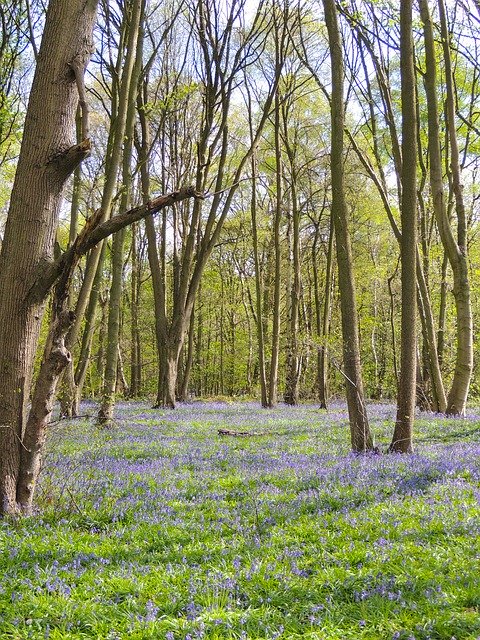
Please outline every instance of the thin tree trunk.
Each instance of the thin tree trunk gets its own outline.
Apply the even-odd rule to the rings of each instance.
[[[448,287],[447,278],[448,256],[446,251],[444,249],[444,255],[442,263],[441,274],[440,299],[439,306],[439,314],[437,338],[437,348],[439,364],[442,365],[443,361],[443,356],[445,341],[446,319],[447,297]]]
[[[188,337],[188,341],[187,356],[185,360],[184,369],[181,382],[179,394],[179,400],[182,402],[186,402],[188,398],[189,385],[191,374],[194,358],[194,341],[195,319],[195,313],[193,310],[192,312]]]
[[[280,338],[280,307],[281,285],[281,224],[283,199],[282,190],[283,183],[280,130],[280,97],[277,89],[275,96],[275,120],[274,124],[276,176],[276,195],[273,228],[274,258],[275,262],[274,281],[273,318],[270,369],[269,376],[268,407],[274,407],[277,403],[278,397],[278,373]],[[279,65],[280,54],[277,46],[277,65]]]
[[[333,254],[334,238],[333,217],[331,216],[330,220],[329,235],[326,265],[325,280],[324,303],[322,313],[321,336],[321,341],[318,356],[318,387],[320,407],[326,409],[328,398],[328,342],[330,330],[332,289],[333,285]]]
[[[416,276],[417,252],[417,199],[416,188],[417,134],[415,96],[414,60],[412,30],[412,0],[403,0],[400,11],[401,29],[400,50],[402,108],[402,173],[401,222],[402,226],[401,247],[402,318],[401,323],[401,364],[397,406],[397,414],[394,432],[390,447],[391,451],[407,453],[412,451],[412,440],[416,393]]]
[[[132,225],[131,253],[132,257],[131,292],[131,328],[130,337],[131,341],[130,352],[130,397],[136,398],[140,395],[141,385],[141,357],[140,342],[139,319],[138,319],[140,300],[140,287],[141,283],[140,270],[140,263],[138,255],[137,230],[137,225]]]
[[[263,299],[261,272],[258,243],[257,212],[257,185],[256,174],[257,170],[255,154],[252,159],[251,210],[251,219],[253,250],[255,273],[255,295],[256,317],[256,328],[258,348],[259,380],[260,384],[261,406],[264,408],[268,406],[265,355],[264,324],[262,299]],[[250,122],[251,135],[253,138],[253,130]]]
[[[157,395],[155,406],[161,406],[165,395],[164,387],[166,375],[166,356],[167,328],[164,274],[162,272],[157,244],[157,237],[154,220],[148,217],[145,221],[145,227],[147,238],[147,252],[152,281],[155,318],[155,330],[158,359],[158,372]],[[142,191],[142,200],[145,205],[150,199],[150,179],[149,160],[150,138],[149,126],[146,116],[145,108],[148,88],[145,82],[137,100],[137,107],[141,133],[141,137],[137,144],[137,150],[139,161]]]
[[[332,129],[331,136],[331,154],[332,212],[336,243],[342,324],[344,368],[344,373],[350,425],[351,444],[353,452],[365,452],[373,449],[374,445],[369,426],[364,397],[360,358],[358,322],[347,209],[344,188],[344,104],[343,93],[344,71],[341,39],[336,8],[334,0],[323,0],[330,47],[332,83],[331,110]]]
[[[301,289],[300,231],[300,214],[297,197],[297,178],[294,166],[294,153],[286,139],[287,151],[290,159],[291,171],[292,226],[293,234],[292,254],[293,280],[290,292],[290,304],[289,335],[287,351],[287,362],[286,383],[284,397],[286,404],[297,405],[299,401],[299,390],[301,358],[299,352],[299,342],[298,338],[299,328],[299,313]]]
[[[125,234],[125,228],[114,235],[112,247],[112,280],[109,298],[105,375],[102,401],[98,414],[98,420],[100,424],[109,424],[113,418],[118,362],[118,349],[120,333],[120,313],[123,284],[123,257]],[[128,85],[126,94],[127,110],[124,132],[125,138],[123,154],[122,178],[123,188],[120,204],[120,215],[128,210],[131,196],[132,185],[131,166],[137,85],[142,57],[141,42],[138,37],[142,12],[143,0],[134,0],[132,5],[128,31],[127,53],[125,63]]]
[[[196,395],[201,397],[204,392],[204,383],[205,379],[204,375],[203,342],[203,324],[204,322],[203,309],[202,289],[200,285],[197,296],[196,305],[197,312],[196,349]]]
[[[118,343],[117,348],[117,367],[116,386],[115,393],[117,394],[122,393],[124,397],[129,397],[129,388],[126,376],[125,377],[124,362],[120,343]]]
[[[60,405],[60,415],[63,417],[72,417],[74,393],[75,386],[74,379],[74,369],[73,358],[70,358],[60,380],[62,388],[59,399]],[[69,241],[68,246],[72,245],[76,238],[78,230],[78,219],[80,208],[81,178],[81,166],[79,165],[75,170],[73,178],[72,197],[70,212]],[[76,121],[77,143],[81,142],[82,131],[81,110],[80,105],[77,109]],[[69,293],[70,297],[69,306],[73,308],[72,293],[72,288]],[[74,346],[66,344],[66,348],[71,350]]]
[[[88,301],[88,305],[85,314],[85,324],[83,332],[78,360],[75,369],[74,380],[75,384],[72,411],[72,415],[78,415],[80,402],[81,400],[88,367],[90,362],[92,343],[95,330],[95,323],[103,276],[103,265],[105,261],[106,245],[102,243],[99,257],[92,259],[91,268],[96,265],[96,270],[90,290],[90,295]],[[75,325],[73,325],[69,333],[70,336]],[[87,258],[87,271],[89,262]],[[103,317],[103,308],[102,310],[102,319]]]

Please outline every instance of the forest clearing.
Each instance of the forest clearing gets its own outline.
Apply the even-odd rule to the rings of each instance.
[[[328,412],[311,405],[263,410],[255,403],[199,402],[179,406],[178,411],[153,410],[145,403],[120,403],[115,414],[116,429],[95,429],[87,419],[52,425],[47,459],[38,490],[39,515],[14,523],[0,522],[1,559],[0,626],[3,638],[74,639],[86,638],[235,639],[309,638],[319,640],[371,639],[474,640],[480,636],[478,567],[480,555],[480,418],[448,419],[426,413],[417,417],[417,452],[412,455],[351,455],[347,444],[348,416],[344,404],[335,403]],[[395,410],[393,405],[369,405],[372,427],[382,448],[388,447]],[[219,436],[219,428],[264,434],[251,437]],[[87,404],[83,413],[95,412]]]

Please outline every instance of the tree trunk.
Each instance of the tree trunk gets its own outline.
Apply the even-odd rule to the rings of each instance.
[[[112,251],[112,280],[109,298],[105,375],[102,403],[98,413],[98,422],[105,425],[112,421],[115,401],[115,392],[117,376],[118,356],[118,348],[120,333],[120,311],[123,285],[123,254],[125,235],[125,230],[121,229],[113,238]],[[125,139],[123,154],[122,178],[123,188],[120,204],[120,214],[125,213],[129,206],[132,185],[131,166],[137,88],[142,58],[141,42],[138,38],[143,0],[134,0],[128,27],[128,41],[124,72],[129,76],[121,80],[127,84],[126,92],[127,110],[124,132]]]
[[[255,298],[256,320],[256,326],[258,350],[259,377],[261,406],[265,408],[268,404],[265,358],[265,349],[263,307],[262,300],[263,295],[261,270],[258,243],[257,214],[257,186],[256,175],[257,169],[255,156],[252,156],[251,213],[252,237],[255,274]],[[253,139],[253,128],[250,121],[250,134]]]
[[[89,285],[90,293],[85,314],[85,324],[82,336],[80,351],[75,371],[74,380],[75,384],[72,411],[72,415],[78,415],[79,411],[79,406],[81,399],[85,382],[88,366],[90,362],[93,338],[95,331],[95,324],[103,277],[103,265],[105,261],[106,245],[102,243],[100,251],[100,256],[94,258],[90,264],[91,268],[96,267],[96,271],[91,285]],[[104,314],[104,304],[102,310],[102,322]],[[70,336],[75,326],[75,323],[69,333]],[[89,258],[87,260],[87,272],[89,265]],[[95,252],[95,248],[90,254],[88,258]],[[78,301],[76,309],[80,306]]]
[[[17,502],[23,513],[27,514],[31,512],[35,486],[40,472],[42,455],[46,438],[49,419],[54,405],[56,385],[60,374],[71,360],[70,352],[65,348],[65,336],[74,319],[74,313],[65,311],[55,320],[44,353],[43,359],[34,392],[21,451],[21,462],[17,488]]]
[[[182,376],[178,397],[181,402],[185,402],[188,400],[189,390],[189,384],[194,358],[194,341],[195,319],[195,312],[192,311],[188,336],[188,341],[187,356],[185,360],[184,369]]]
[[[166,345],[167,339],[166,298],[164,275],[161,266],[157,244],[157,237],[154,220],[148,217],[145,221],[145,227],[147,239],[147,253],[152,280],[155,320],[155,330],[158,359],[158,372],[157,395],[155,406],[161,406],[165,395],[164,385],[166,378]],[[144,79],[141,91],[137,97],[137,108],[141,134],[140,138],[136,143],[137,152],[139,160],[142,195],[142,200],[145,205],[150,199],[150,170],[149,166],[150,138],[149,124],[147,120],[145,107],[148,97],[148,85]],[[142,31],[139,38],[143,38]]]
[[[179,350],[170,348],[167,352],[165,372],[164,392],[165,394],[162,400],[162,406],[173,409],[176,407],[176,391],[178,371],[178,366]]]
[[[436,342],[430,338],[435,334],[435,326],[428,288],[423,269],[421,255],[417,248],[416,267],[418,296],[422,296],[422,302],[425,313],[423,317],[424,323],[424,330],[427,340],[430,369],[434,393],[438,400],[438,410],[443,413],[446,409],[447,403],[441,372],[439,358],[436,347]],[[397,242],[401,245],[401,232],[396,223],[388,196],[388,191],[383,173],[380,168],[380,177],[376,175],[375,170],[365,155],[360,149],[351,133],[347,130],[348,136],[353,148],[376,187],[384,205],[388,218]],[[392,331],[393,363],[396,379],[398,384],[395,339],[395,329],[393,319],[393,296],[391,288],[392,277],[388,281],[390,296],[390,323]],[[381,158],[377,156],[377,163],[381,168]],[[376,154],[378,152],[378,145],[374,144]],[[376,126],[372,124],[372,129],[376,131]]]
[[[416,393],[416,276],[417,250],[417,206],[416,183],[417,137],[413,40],[412,35],[412,0],[404,0],[401,5],[400,14],[401,23],[400,50],[402,106],[402,170],[401,223],[401,281],[402,285],[401,328],[401,364],[397,406],[397,415],[393,437],[390,447],[391,451],[408,453],[412,451],[412,439]]]
[[[365,452],[373,449],[374,445],[370,431],[364,398],[360,359],[359,336],[354,279],[347,210],[344,188],[344,104],[343,93],[344,71],[341,39],[336,8],[334,0],[323,0],[330,47],[332,82],[331,111],[332,128],[331,137],[331,153],[332,211],[336,243],[342,324],[344,368],[344,373],[350,425],[351,444],[353,452]]]
[[[427,96],[431,185],[434,208],[440,235],[449,259],[453,275],[453,290],[455,301],[457,321],[457,345],[455,371],[447,402],[447,415],[464,415],[473,367],[473,328],[467,248],[467,228],[457,137],[456,132],[454,83],[451,65],[448,30],[444,0],[439,0],[441,32],[445,66],[445,78],[447,94],[446,104],[447,110],[447,128],[451,153],[450,163],[457,218],[457,242],[455,240],[445,205],[441,159],[438,106],[436,91],[436,60],[432,26],[428,8],[428,3],[422,0],[421,8],[425,39],[427,72],[425,76],[425,84]]]
[[[437,347],[438,359],[440,366],[443,364],[443,355],[445,343],[446,318],[447,300],[447,295],[448,287],[447,278],[448,256],[446,251],[444,249],[444,255],[442,263],[441,274],[440,300],[439,303],[439,315],[437,337]]]
[[[286,404],[297,405],[299,401],[299,392],[301,361],[299,350],[299,314],[301,290],[301,269],[300,246],[300,213],[297,196],[297,177],[295,168],[294,151],[287,140],[287,136],[285,132],[285,142],[290,161],[291,175],[292,224],[293,236],[292,253],[293,281],[290,292],[290,306],[289,333],[287,351],[287,361],[286,380],[284,398]]]
[[[276,185],[275,208],[273,226],[274,257],[275,261],[274,282],[273,317],[271,355],[269,376],[268,407],[272,408],[277,404],[278,388],[278,373],[280,338],[280,318],[281,276],[281,240],[280,235],[281,229],[282,207],[283,206],[282,195],[283,178],[282,173],[282,163],[280,129],[280,97],[277,89],[275,96],[275,120],[274,124],[275,132],[275,172]],[[277,46],[277,66],[280,66],[280,53]]]
[[[131,285],[131,332],[130,336],[131,340],[130,359],[130,389],[129,396],[135,398],[139,396],[141,391],[141,353],[139,323],[140,288],[141,284],[141,267],[138,255],[137,230],[137,226],[132,224],[132,235],[131,248],[132,262]]]
[[[112,281],[110,289],[105,350],[105,370],[102,399],[98,414],[98,423],[108,425],[113,419],[113,412],[115,401],[115,393],[117,377],[118,351],[118,344],[120,333],[120,308],[122,292],[123,266],[123,248],[126,231],[122,230],[114,236],[112,244]]]
[[[92,49],[92,30],[96,12],[96,1],[73,0],[67,4],[61,0],[50,0],[26,117],[22,143],[0,257],[0,407],[0,512],[13,513],[17,510],[16,495],[20,461],[20,443],[24,435],[26,402],[29,395],[33,365],[44,308],[44,299],[27,303],[27,298],[39,272],[52,257],[64,184],[77,165],[89,154],[90,145],[86,122],[84,131],[87,135],[80,145],[74,145],[74,128],[80,85],[83,86],[83,73]]]
[[[321,326],[317,327],[322,330],[319,333],[321,341],[318,353],[318,390],[320,407],[326,409],[328,398],[328,341],[330,330],[331,308],[333,268],[333,253],[334,237],[333,218],[331,215],[329,231],[329,236],[326,263],[325,280],[324,301],[321,318]],[[320,314],[320,305],[317,303],[317,314]]]

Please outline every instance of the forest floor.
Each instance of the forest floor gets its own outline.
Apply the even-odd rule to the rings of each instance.
[[[368,639],[480,639],[480,415],[452,420],[421,413],[416,423],[416,452],[411,455],[352,456],[348,450],[348,422],[345,407],[339,403],[326,412],[313,405],[262,411],[256,403],[191,403],[173,411],[151,410],[146,403],[122,403],[117,406],[115,428],[99,429],[88,419],[53,424],[38,493],[38,515],[15,522],[0,521],[0,638],[68,638],[192,640],[303,638],[323,640]],[[381,449],[387,449],[393,429],[394,407],[387,405],[369,406],[372,426]],[[259,434],[245,437],[218,434],[219,429]],[[83,409],[94,414],[92,404]]]

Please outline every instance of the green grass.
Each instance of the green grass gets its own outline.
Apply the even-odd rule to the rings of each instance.
[[[196,404],[172,412],[148,410],[143,404],[123,404],[118,409],[116,430],[102,431],[85,421],[54,427],[38,494],[39,514],[16,522],[0,521],[0,638],[101,639],[129,638],[192,639],[296,639],[338,640],[357,639],[473,640],[480,638],[480,468],[479,419],[447,420],[428,415],[417,420],[417,449],[415,455],[355,457],[349,454],[345,410],[336,406],[327,414],[311,406],[263,411],[251,404]],[[384,450],[392,432],[392,407],[370,407],[372,425]],[[216,435],[219,427],[265,433],[251,438],[227,438]]]

